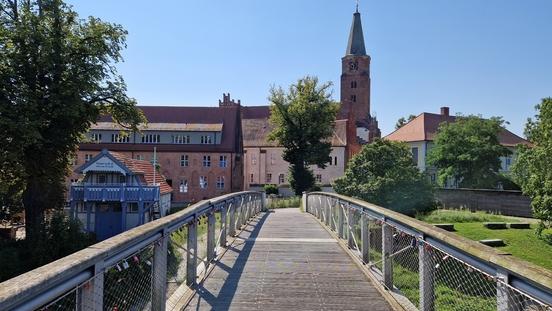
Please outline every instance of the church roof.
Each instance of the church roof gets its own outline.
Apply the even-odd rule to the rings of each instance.
[[[365,56],[366,52],[363,33],[360,12],[359,14],[358,9],[353,15],[353,21],[351,27],[346,54],[347,55],[352,55]]]

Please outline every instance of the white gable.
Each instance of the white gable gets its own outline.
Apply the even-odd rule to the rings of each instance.
[[[88,172],[119,172],[123,174],[125,174],[125,170],[117,164],[114,162],[108,157],[104,155],[92,163],[86,168],[83,171],[84,175]]]

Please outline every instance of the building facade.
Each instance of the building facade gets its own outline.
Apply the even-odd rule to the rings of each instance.
[[[105,149],[76,169],[75,173],[81,176],[78,181],[71,184],[69,193],[70,215],[81,222],[85,231],[96,233],[96,238],[100,241],[160,217],[166,216],[170,210],[171,204],[171,188],[166,182],[165,178],[156,172],[153,164],[147,161],[134,159]]]
[[[439,125],[444,122],[455,122],[456,117],[450,115],[450,107],[441,107],[439,114],[424,112],[395,131],[383,138],[394,141],[399,141],[407,143],[411,149],[413,160],[421,171],[427,172],[433,182],[436,182],[436,168],[428,166],[426,158],[429,151],[433,146],[433,141],[438,129]],[[515,151],[515,146],[519,144],[529,145],[531,143],[504,128],[499,134],[499,142],[513,153],[506,157],[501,157],[501,167],[500,171],[506,173],[510,171],[510,168],[514,161],[516,156]],[[452,187],[456,186],[452,180],[448,186]]]
[[[88,134],[87,141],[80,144],[73,167],[77,167],[90,160],[103,149],[108,149],[137,160],[153,161],[154,149],[156,153],[157,164],[160,172],[172,188],[172,201],[176,204],[193,202],[243,189],[242,139],[240,123],[240,105],[226,97],[220,102],[219,107],[176,107],[144,106],[140,107],[149,122],[142,127],[140,132],[129,132],[117,125],[108,117],[104,117],[92,127]],[[69,181],[75,181],[79,177],[73,173]]]

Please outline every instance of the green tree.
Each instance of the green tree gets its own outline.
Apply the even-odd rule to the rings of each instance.
[[[510,155],[510,151],[499,143],[498,135],[503,129],[503,119],[496,117],[487,120],[477,116],[468,116],[466,117],[457,117],[456,121],[452,123],[445,122],[440,125],[434,140],[434,147],[429,151],[427,160],[429,164],[434,166],[438,169],[439,181],[442,185],[449,179],[457,180],[462,188],[495,188],[499,177],[498,172],[501,166],[500,157]]]
[[[0,0],[0,143],[2,147],[0,154],[0,184],[7,182],[17,187],[6,190],[0,188],[2,197],[12,197],[0,200],[11,202],[19,200],[25,210],[27,237],[31,239],[39,235],[44,219],[44,211],[49,208],[60,207],[63,201],[64,179],[68,171],[69,163],[82,136],[102,113],[109,113],[116,122],[133,129],[144,120],[142,113],[136,109],[134,100],[126,95],[126,86],[122,78],[117,73],[115,64],[122,60],[121,51],[125,46],[126,31],[119,25],[107,23],[93,17],[83,20],[67,5],[61,0]]]
[[[337,103],[331,100],[331,94],[329,90],[331,83],[319,85],[317,77],[306,77],[301,79],[295,84],[291,85],[287,93],[281,88],[272,88],[270,92],[271,112],[270,120],[274,127],[269,136],[269,140],[276,141],[284,148],[283,159],[290,164],[290,185],[297,195],[310,189],[316,183],[312,172],[309,168],[310,165],[316,165],[321,168],[325,168],[328,161],[331,148],[329,140],[332,136],[334,123],[339,107]]]
[[[523,145],[517,146],[517,158],[512,168],[512,172],[515,179],[521,186],[523,193],[530,197],[533,210],[535,217],[541,220],[541,230],[545,227],[552,228],[552,98],[543,98],[541,104],[536,106],[537,114],[534,120],[529,119],[526,125],[525,134],[528,140],[535,144],[531,147]]]
[[[407,117],[409,118],[402,117],[398,119],[395,125],[395,130],[399,129],[400,128],[409,122],[416,118],[416,116],[412,114],[411,114]]]
[[[412,154],[407,145],[403,143],[385,140],[377,140],[373,143],[362,147],[360,152],[351,159],[343,177],[338,178],[333,186],[337,193],[358,198],[377,205],[410,215],[425,211],[433,207],[433,189],[428,179],[416,166],[413,161]]]

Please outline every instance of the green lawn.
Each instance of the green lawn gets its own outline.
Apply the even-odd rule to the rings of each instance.
[[[484,239],[503,239],[507,246],[497,247],[497,249],[510,253],[514,256],[543,267],[552,270],[552,246],[537,237],[534,230],[537,225],[535,220],[491,214],[483,212],[473,212],[462,210],[437,210],[425,215],[418,215],[417,218],[429,223],[454,223],[457,234],[476,241]],[[484,227],[482,222],[531,222],[531,229],[513,229],[491,230]]]

